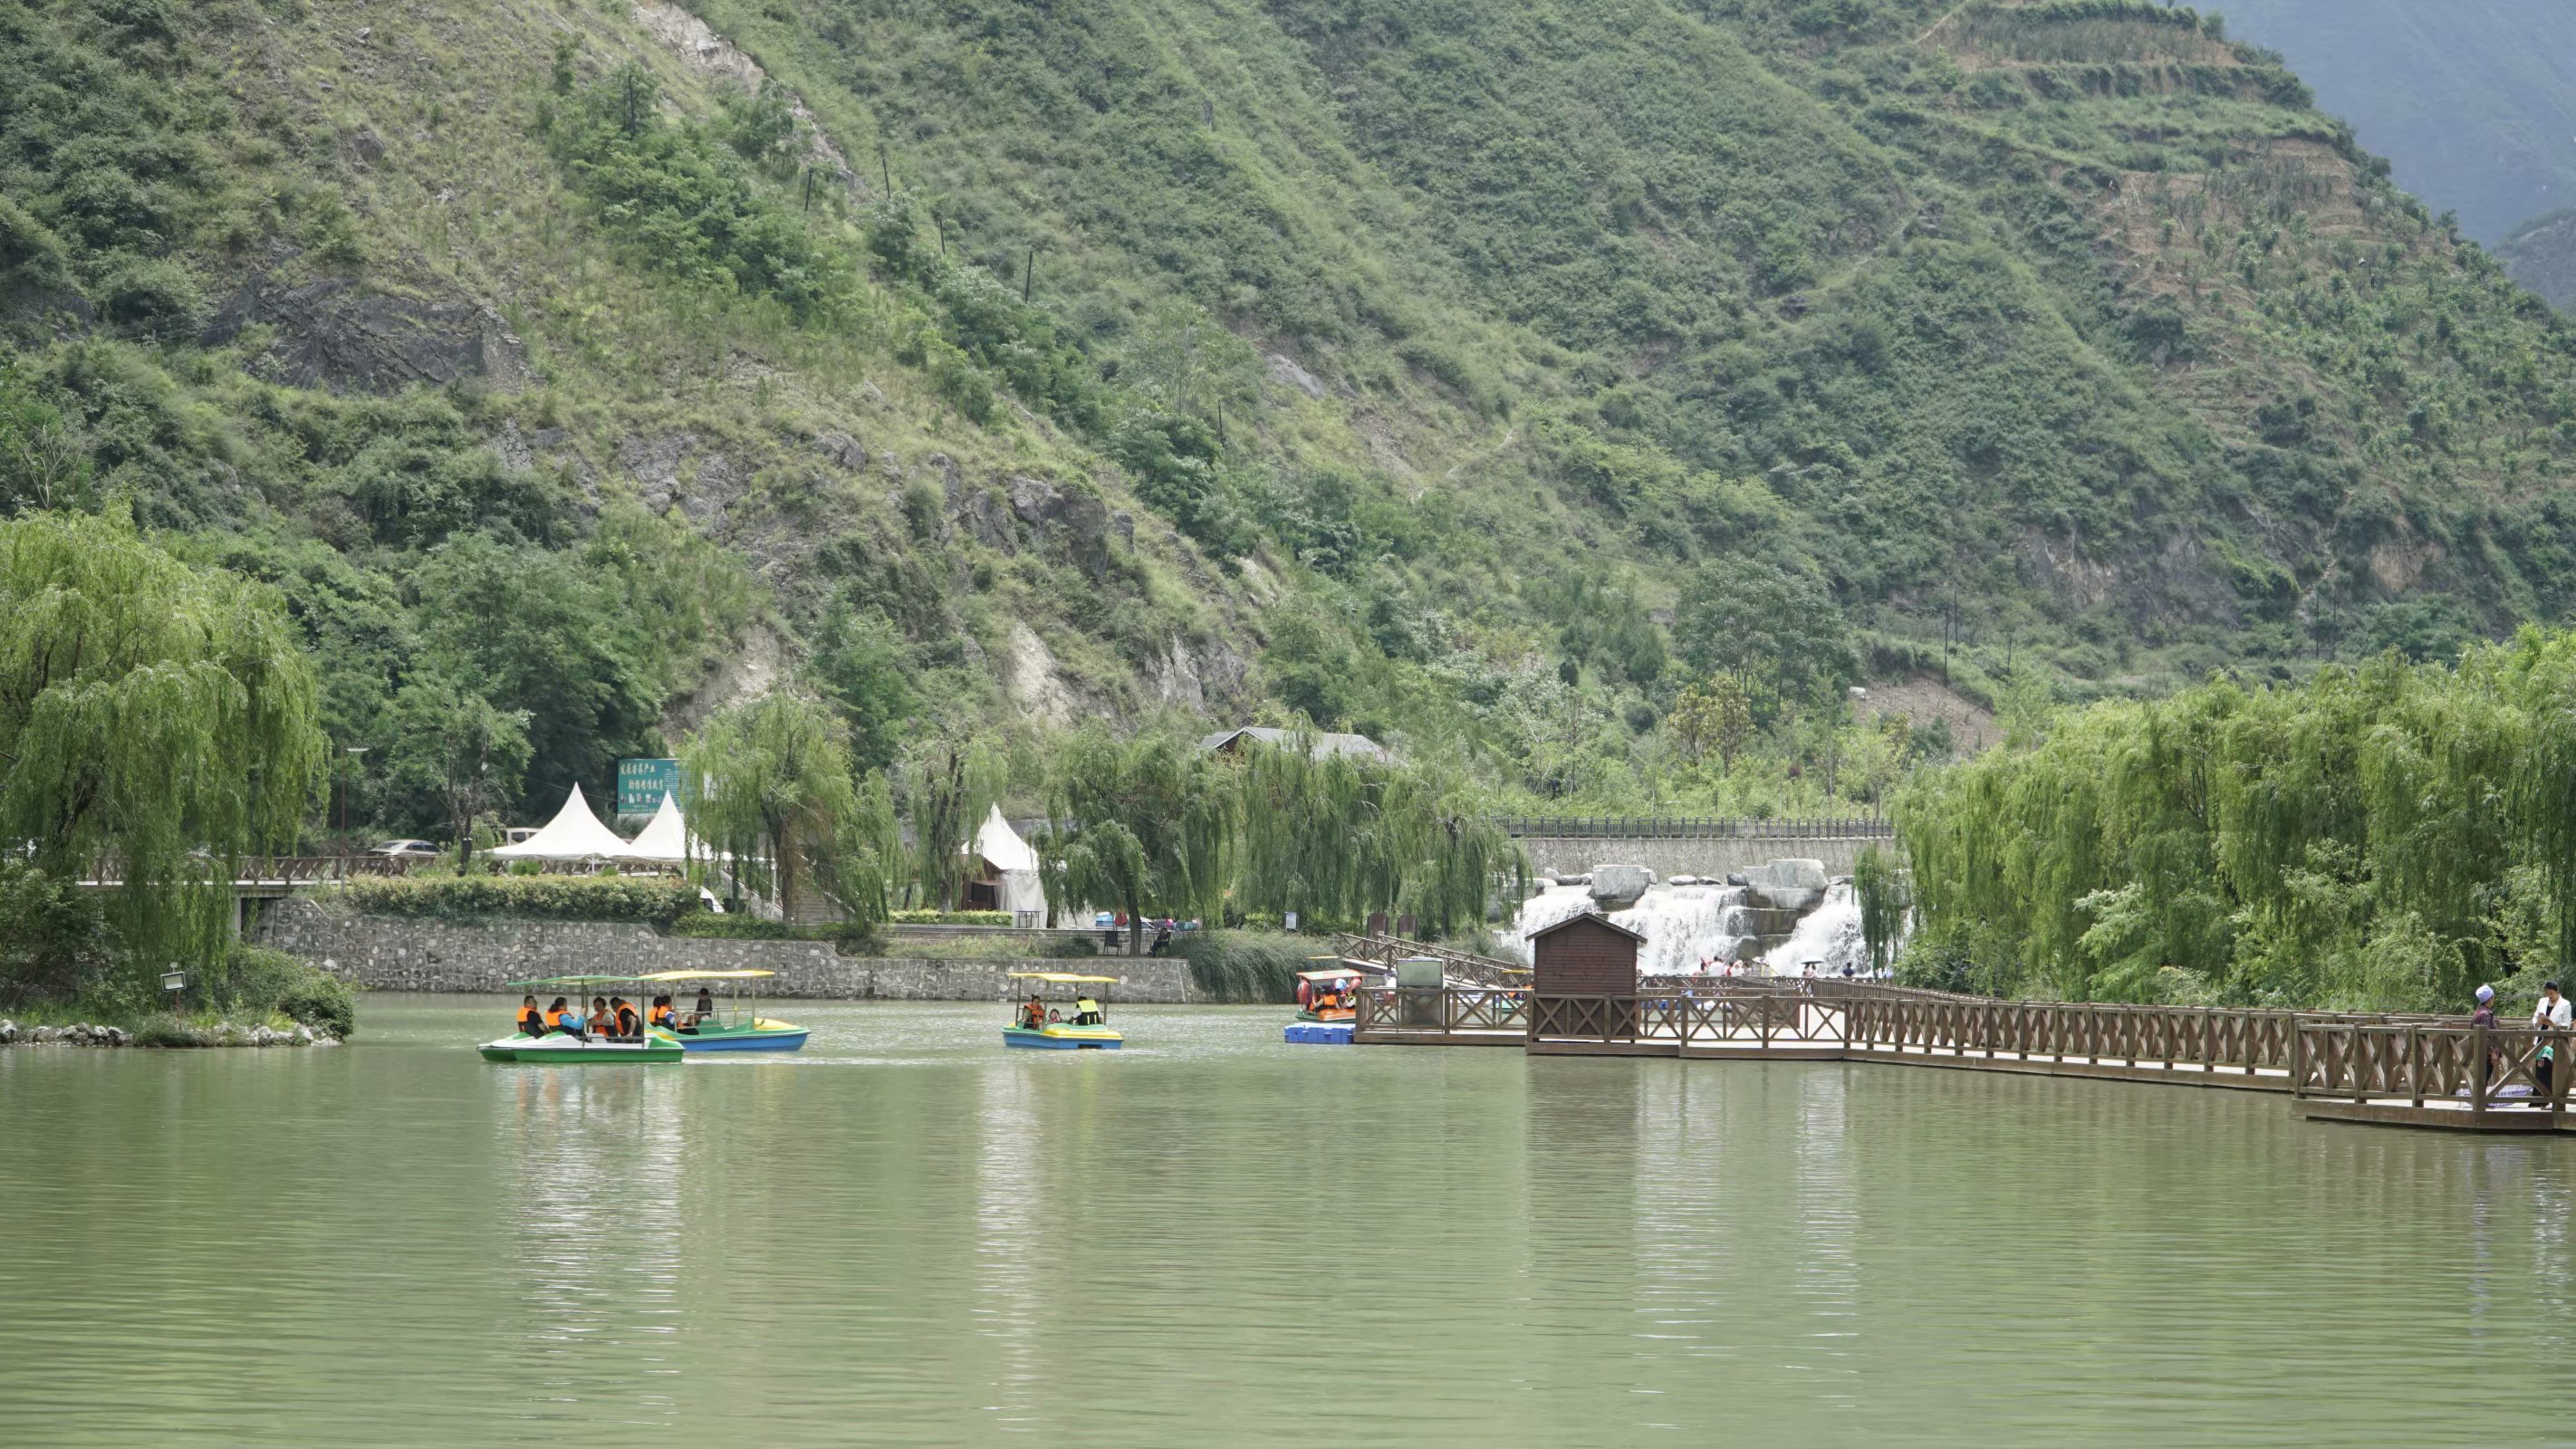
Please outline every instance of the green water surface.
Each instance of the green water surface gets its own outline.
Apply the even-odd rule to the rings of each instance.
[[[469,1043],[505,1030],[507,1003],[373,995],[349,1049],[187,1052],[0,1050],[0,1443],[36,1445],[949,1444],[1027,1440],[1083,1446],[1327,1445],[2540,1443],[2576,1439],[2576,1145],[2301,1123],[2272,1096],[1889,1067],[1527,1058],[1513,1050],[1286,1047],[1283,1009],[1125,1009],[1123,1054],[1004,1052],[1001,1006],[791,1003],[775,1012],[816,1028],[805,1053],[646,1067],[505,1067],[480,1062]]]

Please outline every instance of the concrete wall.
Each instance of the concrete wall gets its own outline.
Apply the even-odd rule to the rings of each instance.
[[[1529,852],[1534,871],[1553,869],[1562,874],[1583,874],[1603,864],[1638,864],[1654,871],[1660,880],[1683,874],[1719,879],[1782,858],[1820,859],[1830,875],[1846,875],[1852,872],[1860,850],[1872,843],[1893,854],[1897,844],[1889,838],[1754,839],[1584,838],[1530,838],[1518,842]]]
[[[1012,971],[1077,970],[1123,978],[1110,999],[1127,1003],[1178,1003],[1191,1001],[1187,964],[1177,959],[1019,960],[911,960],[838,956],[830,943],[667,938],[642,925],[518,920],[465,923],[344,913],[300,898],[268,905],[250,931],[252,940],[310,961],[371,990],[502,994],[508,981],[577,974],[641,975],[665,971],[766,969],[778,974],[761,987],[765,997],[1001,1001],[1025,993],[1005,978]]]

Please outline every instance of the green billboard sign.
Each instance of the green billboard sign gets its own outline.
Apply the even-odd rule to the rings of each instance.
[[[669,758],[638,758],[620,760],[617,769],[617,792],[616,813],[620,815],[649,815],[658,810],[665,794],[675,796],[681,791],[679,761]]]

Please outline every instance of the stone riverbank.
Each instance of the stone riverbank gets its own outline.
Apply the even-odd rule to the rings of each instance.
[[[229,1047],[313,1046],[334,1047],[341,1044],[337,1038],[317,1034],[302,1024],[287,1032],[263,1024],[241,1025],[225,1021],[212,1028],[182,1028],[185,1040],[169,1036],[149,1041],[138,1041],[134,1034],[122,1028],[92,1024],[23,1026],[9,1019],[0,1019],[0,1047],[19,1045],[50,1045],[96,1047],[160,1046]]]
[[[1014,971],[1075,971],[1120,977],[1111,999],[1128,1005],[1195,1001],[1185,961],[1151,958],[924,960],[839,956],[829,942],[724,940],[664,936],[641,924],[523,920],[456,921],[368,916],[293,898],[268,905],[251,928],[251,940],[281,950],[366,989],[434,993],[502,994],[510,981],[569,975],[642,975],[670,971],[769,970],[776,974],[760,988],[766,997],[943,1001],[1003,1001],[1020,994],[1007,978]]]

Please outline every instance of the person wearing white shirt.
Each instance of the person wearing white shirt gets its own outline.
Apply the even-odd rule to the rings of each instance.
[[[2532,1018],[2532,1027],[2544,1031],[2567,1031],[2576,1025],[2576,1007],[2561,992],[2559,982],[2552,980],[2545,983],[2543,996],[2536,1005]],[[2544,1098],[2552,1096],[2555,1045],[2543,1045],[2535,1061],[2535,1072],[2539,1093]]]

